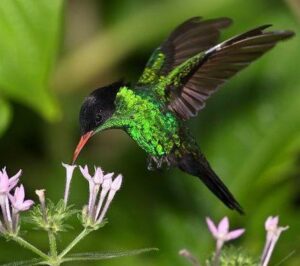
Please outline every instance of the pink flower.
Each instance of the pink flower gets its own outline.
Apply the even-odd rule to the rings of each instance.
[[[11,208],[8,197],[9,197],[9,193],[17,184],[19,180],[22,170],[21,170],[16,174],[10,178],[9,179],[5,166],[2,170],[2,172],[0,169],[0,207],[2,212],[3,220],[3,225],[1,222],[1,231],[10,231],[14,230],[14,226],[13,221],[14,217],[12,217],[11,210]]]
[[[20,171],[12,177],[10,178],[9,178],[6,171],[6,170],[5,166],[2,171],[0,169],[0,196],[5,194],[7,195],[10,191],[12,189],[16,186],[22,173],[22,170],[18,170]]]
[[[221,249],[225,242],[235,239],[241,236],[245,231],[245,229],[238,229],[231,231],[229,231],[229,222],[228,217],[224,217],[217,226],[215,225],[211,219],[207,217],[206,220],[209,229],[213,236],[217,241],[216,244],[215,261],[215,265],[219,265],[219,260]]]
[[[267,232],[266,240],[265,245],[262,256],[261,257],[261,265],[263,266],[267,266],[269,262],[274,249],[277,242],[279,238],[281,233],[289,228],[288,226],[283,227],[279,226],[278,227],[279,217],[277,216],[273,217],[269,216],[265,222],[265,228]]]
[[[17,212],[29,210],[28,209],[35,203],[31,200],[24,200],[25,198],[25,191],[23,185],[20,185],[20,187],[17,187],[14,192],[14,195],[9,195],[9,198],[13,207]]]
[[[238,229],[231,231],[229,231],[229,222],[228,217],[224,217],[220,222],[218,225],[218,227],[216,227],[212,220],[210,218],[206,218],[206,220],[208,227],[214,238],[218,241],[226,242],[237,238],[241,236],[244,233],[245,229]]]

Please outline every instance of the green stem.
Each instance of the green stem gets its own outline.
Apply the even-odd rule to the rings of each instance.
[[[57,247],[55,234],[50,230],[48,232],[48,236],[50,248],[50,253],[52,258],[57,258]]]
[[[58,258],[61,259],[69,252],[70,252],[70,250],[74,248],[78,243],[79,242],[91,232],[93,231],[92,229],[84,228],[82,232],[65,248],[59,255]]]
[[[48,261],[51,258],[39,249],[34,246],[22,238],[18,236],[14,235],[10,235],[10,236],[12,239],[13,240],[23,247],[31,251],[39,256],[44,259]]]

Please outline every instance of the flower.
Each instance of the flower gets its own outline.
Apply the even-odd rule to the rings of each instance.
[[[1,221],[1,231],[2,233],[8,231],[14,231],[16,222],[12,221],[17,217],[12,217],[11,210],[11,208],[9,200],[9,193],[17,184],[22,173],[22,170],[19,170],[15,175],[10,178],[9,177],[6,171],[6,170],[5,166],[2,170],[2,172],[0,169],[0,205],[2,213],[3,219],[3,224]]]
[[[274,249],[277,242],[279,238],[281,233],[289,228],[288,226],[283,227],[279,226],[278,227],[279,218],[278,216],[272,217],[274,216],[269,216],[265,222],[265,229],[267,232],[265,245],[262,256],[261,257],[261,265],[264,266],[268,265],[269,262]]]
[[[12,177],[10,178],[9,179],[5,166],[2,170],[2,172],[0,169],[0,203],[3,199],[1,200],[1,196],[3,198],[3,196],[7,196],[11,189],[13,189],[17,184],[22,173],[22,170],[18,170],[20,171]]]
[[[70,186],[73,175],[74,169],[78,166],[76,165],[71,165],[63,163],[62,162],[63,167],[67,168],[66,169],[66,182],[65,186],[64,201],[65,206],[67,206],[67,202],[68,202]]]
[[[104,206],[100,215],[97,215],[98,219],[99,224],[100,223],[102,222],[107,211],[110,205],[110,204],[114,197],[116,193],[120,188],[122,183],[122,179],[123,179],[122,175],[118,175],[112,182],[112,174],[108,175],[106,176],[108,176],[109,188],[109,194],[108,194],[106,203]],[[99,214],[99,210],[100,210],[102,206],[103,200],[101,202],[101,194],[97,210],[97,214]],[[104,189],[107,190],[108,188],[108,187]],[[107,193],[108,192],[104,193],[107,194]],[[103,184],[104,186],[104,181]],[[103,198],[105,197],[104,195]]]
[[[220,222],[218,225],[218,227],[216,227],[212,220],[210,218],[206,218],[206,221],[209,229],[215,239],[220,242],[226,242],[237,238],[243,234],[245,230],[246,229],[238,229],[231,231],[229,231],[229,222],[228,217],[224,217]]]
[[[92,176],[90,175],[87,164],[83,167],[85,168],[79,167],[81,172],[85,179],[87,179],[89,183],[89,196],[88,211],[89,215],[93,220],[94,218],[96,209],[95,206],[96,199],[99,191],[100,186],[102,183],[104,179],[104,174],[101,168],[99,167],[94,167],[94,175]]]
[[[113,181],[112,178],[115,173],[109,173],[105,174],[100,167],[94,167],[94,173],[93,177],[89,172],[88,166],[86,165],[83,167],[79,166],[81,172],[83,176],[89,183],[89,201],[87,209],[83,212],[87,219],[84,220],[88,220],[93,224],[100,224],[103,220],[106,213],[110,205],[110,204],[114,197],[116,192],[120,189],[122,181],[122,176],[118,175]]]
[[[269,238],[280,237],[278,236],[282,233],[281,232],[286,230],[290,227],[287,226],[283,227],[278,226],[279,218],[280,217],[276,216],[275,217],[269,216],[266,221],[265,224],[265,230],[266,228],[268,238]]]
[[[41,189],[39,190],[35,190],[35,192],[39,199],[40,203],[40,208],[43,215],[44,222],[47,223],[47,212],[46,208],[45,193],[45,189]]]
[[[229,222],[228,217],[224,217],[217,226],[215,225],[211,219],[207,217],[206,220],[209,230],[217,241],[216,244],[215,261],[215,265],[218,265],[221,249],[225,242],[235,239],[241,236],[245,231],[245,229],[238,229],[231,231],[229,231]]]
[[[11,203],[12,209],[11,225],[12,231],[16,233],[18,231],[19,221],[19,212],[26,211],[35,203],[31,200],[24,200],[25,198],[25,192],[23,184],[18,187],[17,186],[14,192],[14,195],[8,195]],[[10,209],[8,205],[8,209]]]
[[[10,191],[15,188],[17,184],[22,173],[22,170],[20,170],[14,175],[10,179],[6,171],[5,166],[0,173],[0,205],[3,217],[3,221],[0,221],[0,232],[3,233],[10,232],[17,233],[19,225],[19,212],[26,211],[35,203],[31,200],[25,200],[25,192],[24,187],[25,186],[21,185],[15,189],[13,195],[10,194]]]
[[[35,203],[31,200],[24,200],[25,198],[25,193],[24,186],[22,185],[19,186],[21,187],[17,187],[14,192],[14,195],[9,195],[9,198],[13,207],[17,212],[29,210],[28,209]]]

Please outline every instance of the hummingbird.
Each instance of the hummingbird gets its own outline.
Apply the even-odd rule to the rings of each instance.
[[[73,163],[75,162],[81,150],[92,136],[104,130],[113,129],[123,129],[148,155],[148,169],[152,170],[164,167],[176,167],[184,172],[197,177],[206,185],[209,190],[229,208],[242,214],[244,210],[212,168],[199,147],[195,139],[185,124],[185,121],[196,116],[205,106],[207,100],[215,92],[229,79],[252,62],[274,47],[278,41],[288,39],[294,35],[293,31],[286,30],[266,31],[271,25],[260,26],[219,43],[220,32],[232,23],[231,19],[225,17],[205,20],[200,17],[193,17],[184,22],[174,29],[171,33],[151,55],[138,81],[133,84],[118,81],[104,87],[98,88],[85,98],[80,110],[79,118],[81,137],[73,156]]]

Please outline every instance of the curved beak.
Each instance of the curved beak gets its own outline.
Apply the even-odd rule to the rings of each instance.
[[[73,157],[72,164],[74,164],[80,152],[85,145],[92,136],[93,136],[94,132],[95,131],[90,131],[81,136],[80,140],[74,152]]]

